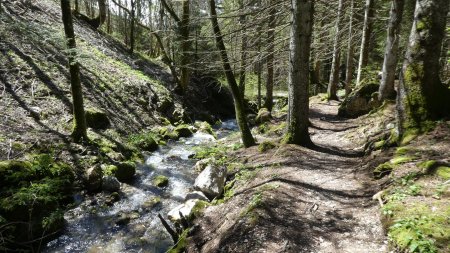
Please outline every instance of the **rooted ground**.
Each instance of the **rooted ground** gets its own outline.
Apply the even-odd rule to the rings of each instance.
[[[256,147],[240,151],[235,154],[247,167],[254,168],[237,174],[238,180],[233,189],[234,197],[222,204],[207,208],[197,227],[194,237],[190,239],[189,252],[387,252],[387,238],[384,234],[380,220],[378,203],[372,199],[378,188],[365,169],[368,159],[364,159],[361,145],[362,141],[355,133],[356,128],[361,129],[361,120],[346,120],[337,117],[338,103],[315,101],[311,106],[311,121],[313,125],[310,131],[315,148],[305,148],[293,145],[283,145],[261,154]],[[366,133],[370,132],[370,128],[366,128]]]

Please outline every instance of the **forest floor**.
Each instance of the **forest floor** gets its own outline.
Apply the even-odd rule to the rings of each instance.
[[[310,149],[294,145],[276,144],[281,138],[272,134],[256,135],[259,141],[275,143],[275,147],[262,153],[260,146],[237,151],[230,155],[245,165],[235,172],[234,180],[229,182],[225,190],[223,203],[206,208],[203,216],[199,219],[188,248],[189,252],[388,252],[394,249],[388,239],[386,233],[394,218],[405,218],[404,213],[395,211],[390,220],[381,212],[379,202],[372,197],[383,188],[390,187],[395,197],[401,186],[395,186],[398,180],[393,177],[385,177],[379,180],[374,179],[373,171],[376,166],[389,160],[393,154],[393,148],[368,152],[366,143],[381,137],[393,127],[394,118],[393,105],[386,105],[376,112],[356,119],[344,119],[337,116],[338,103],[324,101],[314,96],[311,103],[311,124],[310,133],[315,146]],[[440,150],[436,150],[437,159],[446,159],[450,146],[447,137],[441,138],[450,131],[447,123],[442,129],[421,140],[424,146],[430,145],[436,147],[430,140],[434,139],[446,145],[440,145]],[[439,229],[448,227],[448,197],[437,200],[440,204],[432,203],[416,215],[435,212],[443,221]],[[423,193],[411,203],[420,203],[426,199],[432,199],[430,194]],[[274,118],[270,124],[283,128],[283,120]],[[445,243],[448,239],[443,230],[437,237]],[[409,240],[402,248],[409,247],[413,240]],[[389,200],[388,189],[383,192]],[[438,180],[433,175],[430,180]],[[400,206],[408,205],[401,201]],[[395,176],[401,178],[405,173]],[[410,166],[415,164],[408,160]],[[433,185],[440,185],[435,181]],[[447,252],[445,248],[441,252]]]

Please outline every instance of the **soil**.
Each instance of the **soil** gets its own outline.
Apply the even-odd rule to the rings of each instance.
[[[387,239],[382,228],[378,202],[371,197],[379,190],[378,183],[373,180],[367,170],[368,158],[363,155],[362,136],[357,137],[354,132],[364,126],[362,119],[345,119],[337,117],[338,103],[314,101],[311,105],[311,124],[310,133],[315,146],[310,149],[294,145],[283,145],[261,154],[256,147],[238,151],[234,155],[248,167],[253,168],[254,177],[250,180],[239,180],[233,188],[234,196],[223,204],[207,208],[198,222],[193,237],[189,239],[188,252],[384,252],[388,250]]]

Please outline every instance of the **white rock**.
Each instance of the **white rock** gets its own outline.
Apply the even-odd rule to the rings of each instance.
[[[183,204],[179,205],[173,209],[168,213],[168,218],[173,222],[177,222],[181,220],[180,213],[180,211],[182,215],[187,218],[188,217],[192,214],[193,209],[195,205],[199,200],[197,199],[190,199]]]
[[[192,191],[194,192],[190,192],[186,195],[185,199],[186,201],[192,199],[196,199],[205,201],[209,201],[209,200],[205,195],[203,192],[199,191]]]
[[[194,189],[198,190],[202,192],[210,199],[212,199],[219,195],[223,192],[226,172],[224,168],[208,165],[200,174],[195,180]]]

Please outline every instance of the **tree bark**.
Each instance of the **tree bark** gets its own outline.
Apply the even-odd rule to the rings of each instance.
[[[339,0],[338,5],[338,12],[336,20],[335,29],[335,33],[333,49],[333,57],[331,70],[328,87],[327,92],[328,100],[339,100],[337,96],[337,86],[339,82],[339,76],[340,54],[340,47],[339,45],[341,38],[340,24],[341,22],[343,10],[342,11],[343,5],[343,0]]]
[[[180,28],[181,46],[181,66],[180,68],[181,72],[180,83],[183,93],[186,91],[189,84],[190,78],[190,69],[189,71],[190,57],[191,57],[189,53],[191,47],[191,43],[189,39],[190,31],[190,0],[184,0],[182,4],[182,8],[183,12],[182,17],[178,24]]]
[[[235,109],[237,122],[239,126],[241,132],[241,136],[243,143],[245,147],[249,147],[255,145],[255,141],[250,131],[247,121],[244,109],[242,97],[240,94],[239,88],[230,65],[228,58],[227,52],[224,44],[223,39],[217,19],[217,16],[215,4],[215,0],[209,0],[210,13],[211,17],[211,21],[217,46],[221,56],[224,71],[234,99]]]
[[[130,24],[130,54],[132,54],[134,53],[135,45],[135,23],[136,1],[138,0],[131,0],[131,5]]]
[[[378,99],[381,101],[387,99],[391,99],[395,98],[396,94],[394,87],[395,79],[395,75],[397,67],[398,49],[400,37],[400,32],[403,13],[404,5],[404,0],[393,0],[392,3],[390,13],[390,17],[387,34],[387,38],[385,51],[385,55],[382,70],[382,77],[379,90],[379,95]]]
[[[287,128],[287,134],[285,138],[286,143],[302,145],[306,146],[311,144],[311,142],[308,130],[309,124],[309,65],[312,29],[313,25],[313,18],[314,4],[313,0],[292,0],[292,22],[290,38],[289,76],[288,85],[288,96],[289,106]]]
[[[273,6],[270,8],[269,15],[268,23],[267,40],[268,45],[267,48],[267,70],[266,93],[266,98],[264,107],[268,109],[268,111],[272,111],[273,103],[273,97],[274,75],[274,54],[275,32],[275,22],[276,10]],[[270,2],[273,3],[273,1]]]
[[[398,90],[397,101],[397,115],[399,136],[401,137],[412,131],[416,133],[420,133],[430,130],[433,124],[431,121],[450,114],[450,93],[448,87],[441,83],[439,76],[439,59],[442,42],[445,36],[446,20],[450,2],[447,0],[417,0],[415,10],[414,21],[409,38],[409,42],[403,65],[402,74]]]
[[[107,15],[107,9],[106,0],[98,0],[99,10],[99,14],[98,18],[99,20],[99,24],[97,28],[101,26],[101,25],[105,23]]]
[[[366,67],[368,63],[369,49],[370,39],[372,32],[374,12],[374,1],[376,0],[366,0],[365,14],[364,19],[363,31],[361,45],[360,50],[360,54],[358,66],[357,78],[356,85],[360,85],[361,79],[362,70]]]
[[[240,65],[239,82],[239,86],[243,99],[245,99],[245,88],[246,68],[246,60],[247,52],[246,54],[247,46],[247,41],[246,30],[244,29],[245,25],[246,17],[245,15],[241,13],[239,19],[239,23],[242,30],[241,31],[241,52]],[[239,5],[241,12],[245,12],[244,7],[243,0],[239,0]]]
[[[79,142],[82,140],[88,140],[87,135],[85,115],[83,98],[79,72],[79,64],[75,57],[77,57],[75,36],[74,32],[72,16],[70,2],[70,0],[61,0],[62,19],[64,27],[65,34],[67,41],[67,46],[70,51],[68,58],[70,77],[72,97],[73,103],[74,125],[72,135],[72,137],[75,142]]]
[[[353,75],[354,67],[354,43],[353,29],[354,9],[355,5],[354,0],[351,0],[350,7],[350,14],[349,27],[348,42],[347,51],[346,70],[345,91],[345,95],[346,97],[350,94],[351,90],[351,83]]]

